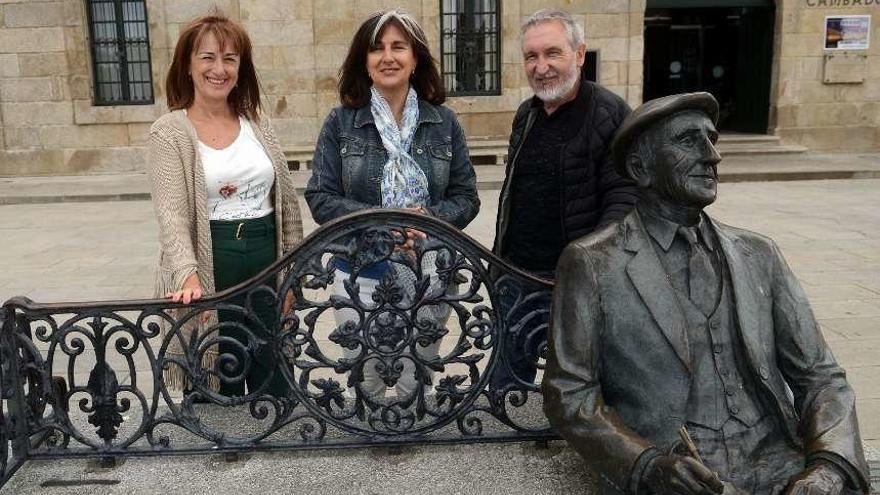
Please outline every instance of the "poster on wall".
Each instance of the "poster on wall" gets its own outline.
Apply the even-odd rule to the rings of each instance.
[[[825,16],[825,50],[865,50],[869,48],[869,43],[871,16],[867,15],[836,15],[836,16]]]

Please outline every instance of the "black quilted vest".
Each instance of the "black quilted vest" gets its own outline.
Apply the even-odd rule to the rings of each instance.
[[[559,165],[562,188],[561,214],[564,238],[567,243],[591,232],[600,226],[622,217],[631,209],[637,198],[636,187],[632,181],[622,178],[614,171],[610,150],[610,144],[614,134],[622,121],[630,111],[629,106],[617,95],[597,84],[587,81],[581,81],[578,97],[588,99],[588,109],[579,132],[564,145]],[[502,257],[516,246],[504,246],[504,236],[506,231],[509,209],[509,191],[512,175],[515,171],[519,149],[534,122],[535,112],[543,111],[540,101],[533,97],[521,104],[514,118],[509,145],[506,173],[500,196],[496,226],[496,235],[493,251]]]

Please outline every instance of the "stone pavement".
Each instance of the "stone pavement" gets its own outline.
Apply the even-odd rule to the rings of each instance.
[[[218,489],[232,493],[270,493],[291,492],[326,493],[502,493],[507,494],[558,493],[584,493],[587,477],[571,450],[556,442],[548,449],[539,449],[530,444],[441,446],[300,453],[257,453],[230,464],[215,456],[132,458],[109,470],[87,461],[36,461],[26,464],[0,494],[122,493],[209,493]],[[709,211],[721,221],[761,232],[776,240],[805,288],[827,339],[855,389],[862,434],[871,459],[880,461],[880,324],[880,181],[876,179],[746,183],[722,183],[718,203]],[[139,298],[150,297],[157,244],[152,208],[148,201],[108,201],[79,203],[9,204],[0,207],[0,301],[23,294],[39,302]],[[481,214],[465,231],[486,246],[492,246],[498,190],[483,190]],[[316,227],[308,216],[305,221],[307,233]]]

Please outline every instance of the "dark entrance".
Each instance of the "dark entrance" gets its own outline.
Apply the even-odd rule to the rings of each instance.
[[[682,92],[703,91],[711,92],[719,102],[721,109],[719,128],[723,130],[756,133],[767,133],[774,20],[774,7],[770,0],[702,0],[648,0],[645,18],[644,93],[645,100]]]

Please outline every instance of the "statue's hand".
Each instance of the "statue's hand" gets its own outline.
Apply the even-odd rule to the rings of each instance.
[[[787,495],[840,495],[845,484],[845,480],[842,474],[835,468],[828,464],[822,463],[818,463],[809,467],[792,478],[785,493]]]
[[[681,456],[673,454],[658,457],[651,462],[640,485],[649,493],[668,494],[703,495],[721,494],[725,488],[717,475],[693,458],[688,456]]]

